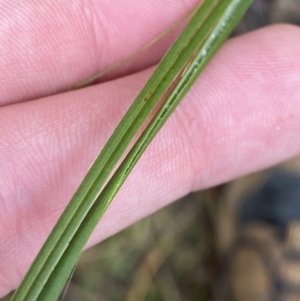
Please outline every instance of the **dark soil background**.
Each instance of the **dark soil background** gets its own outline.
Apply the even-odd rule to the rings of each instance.
[[[218,272],[216,248],[215,221],[215,204],[214,200],[216,195],[220,198],[220,190],[214,189],[209,191],[192,194],[134,225],[94,247],[84,253],[68,286],[65,295],[60,299],[66,301],[117,301],[121,300],[130,301],[190,301],[213,300],[213,291],[215,278]],[[244,19],[235,31],[235,36],[273,23],[291,23],[300,25],[300,0],[256,0]],[[9,300],[9,296],[7,296],[3,301]]]

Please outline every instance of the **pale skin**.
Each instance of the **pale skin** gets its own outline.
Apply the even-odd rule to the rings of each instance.
[[[16,1],[0,1],[0,106],[0,297],[17,287],[37,252],[89,167],[122,116],[153,70],[147,68],[157,63],[174,38],[173,34],[144,55],[111,74],[108,81],[79,91],[60,93],[82,80],[125,58],[145,45],[196,5],[197,0],[141,1],[122,0],[108,1],[79,0],[51,2],[47,5],[34,0],[21,2]],[[190,192],[213,186],[257,170],[263,169],[300,154],[300,29],[292,26],[276,25],[228,41],[217,55],[145,153],[92,236],[89,246],[98,242],[151,213]],[[123,76],[134,71],[133,75]]]

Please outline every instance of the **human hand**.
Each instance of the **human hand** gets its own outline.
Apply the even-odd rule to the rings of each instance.
[[[0,78],[1,82],[0,117],[0,163],[0,297],[17,287],[25,273],[62,211],[80,183],[93,160],[153,70],[146,68],[159,60],[172,40],[172,36],[157,45],[145,55],[113,73],[111,81],[73,92],[58,94],[91,75],[121,60],[142,47],[195,6],[198,1],[193,0],[165,2],[114,1],[60,1],[49,4],[32,1],[22,2],[14,0],[8,4],[0,3],[1,20],[0,29]],[[291,26],[274,26],[228,41],[216,56],[188,95],[152,143],[128,179],[90,240],[91,245],[113,234],[130,224],[191,191],[206,188],[232,179],[241,175],[267,167],[300,153],[300,95],[299,74],[300,62],[299,29]],[[118,79],[119,75],[134,72],[138,73]]]

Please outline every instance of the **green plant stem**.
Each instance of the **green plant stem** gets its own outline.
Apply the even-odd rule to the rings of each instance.
[[[190,37],[183,47],[176,46],[181,50],[173,54],[173,61],[167,63],[168,69],[164,74],[160,75],[159,82],[153,80],[151,85],[146,84],[147,89],[142,91],[139,104],[126,114],[124,118],[130,120],[126,122],[126,129],[118,127],[112,137],[118,137],[117,142],[110,140],[101,153],[98,165],[102,168],[102,174],[93,166],[81,187],[75,195],[77,205],[68,210],[69,205],[55,229],[50,236],[26,277],[20,288],[16,293],[12,300],[55,300],[69,275],[91,233],[113,198],[148,145],[170,115],[211,58],[227,37],[240,19],[252,0],[227,0],[215,1],[212,7],[212,1],[208,0],[201,6],[199,10],[207,5],[207,14],[200,13],[200,18],[195,21],[196,13],[188,26],[194,21],[193,33],[189,32]],[[138,140],[111,179],[97,198],[99,191],[114,167],[140,128],[178,74],[180,78],[173,91]],[[110,148],[114,149],[112,157],[106,154],[104,164],[101,155],[106,150],[112,152]],[[88,177],[91,171],[93,176]],[[184,73],[180,72],[184,67]],[[121,145],[121,151],[117,149]],[[172,52],[172,47],[168,54]],[[93,204],[96,197],[97,201]]]
[[[162,60],[160,64],[123,118],[111,137],[108,141],[90,169],[84,180],[78,189],[51,233],[18,290],[16,292],[12,300],[26,300],[28,294],[31,290],[30,297],[32,301],[39,294],[39,290],[40,285],[46,282],[53,268],[58,261],[94,201],[105,182],[123,154],[147,118],[185,63],[182,51],[212,10],[218,0],[213,1],[207,1],[198,7],[192,19],[175,43]],[[168,79],[166,75],[173,65],[173,74]]]
[[[108,177],[130,143],[165,91],[169,86],[185,64],[184,57],[181,56],[182,49],[186,46],[196,31],[201,25],[199,18],[203,22],[212,10],[213,6],[218,1],[208,1],[200,6],[192,19],[172,48],[163,59],[161,63],[128,111],[92,166],[87,175],[62,215],[30,269],[30,273],[26,276],[13,298],[25,298],[30,289],[32,298],[38,294],[38,285],[33,285],[34,282],[41,283],[46,281],[55,265],[82,221]],[[164,77],[174,63],[173,74],[173,78],[166,78]]]

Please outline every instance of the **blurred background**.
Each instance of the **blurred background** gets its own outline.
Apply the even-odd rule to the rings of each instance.
[[[300,231],[297,232],[300,196],[297,200],[297,187],[300,187],[300,158],[266,171],[237,180],[231,183],[202,192],[191,194],[90,249],[84,252],[79,263],[61,300],[68,301],[179,301],[224,300],[229,301],[300,300],[300,238]],[[247,15],[235,31],[235,36],[269,24],[282,22],[300,24],[300,0],[256,0]],[[287,197],[290,208],[283,204]],[[264,203],[264,198],[268,198],[269,204]],[[10,300],[8,296],[1,301]],[[283,190],[288,186],[290,190]]]

